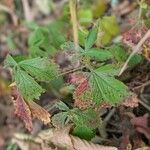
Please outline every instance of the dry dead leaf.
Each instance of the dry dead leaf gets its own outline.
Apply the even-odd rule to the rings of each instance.
[[[39,105],[32,101],[28,101],[27,103],[19,92],[16,86],[14,85],[15,86],[11,86],[12,90],[11,94],[12,96],[13,101],[15,108],[15,114],[24,122],[25,126],[28,130],[29,131],[31,132],[33,127],[32,126],[32,115],[35,119],[36,118],[40,120],[45,124],[48,124],[50,121],[50,114],[43,108]]]
[[[32,101],[28,102],[29,107],[33,117],[36,118],[37,118],[43,122],[44,124],[48,124],[50,121],[50,114],[43,108],[39,105]]]
[[[32,141],[38,144],[40,144],[42,145],[47,143],[47,145],[44,145],[47,147],[44,147],[40,150],[44,150],[43,149],[48,147],[47,146],[48,145],[54,144],[57,148],[64,148],[68,150],[118,150],[118,148],[109,146],[106,146],[95,144],[92,143],[74,136],[73,136],[69,134],[71,126],[68,126],[68,127],[61,129],[50,129],[43,131],[42,131],[34,138],[30,136],[30,137],[26,135],[27,136],[20,134],[16,134],[15,133],[14,138],[16,138],[23,141],[23,142],[28,139],[30,141]],[[49,150],[50,149],[52,148],[49,146]]]
[[[11,92],[13,102],[15,107],[15,114],[22,120],[23,120],[24,123],[26,128],[30,131],[32,131],[33,126],[32,123],[31,112],[28,105],[26,103],[23,98],[19,92],[16,87],[12,87],[12,94]]]

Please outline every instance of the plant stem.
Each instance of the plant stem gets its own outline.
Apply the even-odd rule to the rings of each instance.
[[[77,0],[69,0],[70,11],[71,15],[71,20],[73,28],[73,36],[75,45],[75,49],[77,50],[78,42],[78,29],[77,14]]]

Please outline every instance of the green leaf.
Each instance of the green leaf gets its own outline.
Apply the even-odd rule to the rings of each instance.
[[[76,115],[74,119],[73,117],[73,120],[77,127],[78,126],[87,126],[89,128],[94,129],[98,127],[101,123],[100,115],[93,109],[91,108],[88,109],[83,111],[81,111],[77,109],[75,112]]]
[[[8,54],[6,58],[4,63],[6,67],[14,67],[18,65],[16,61],[14,60],[12,56]]]
[[[80,24],[85,25],[87,25],[92,22],[93,18],[92,10],[90,9],[81,9],[78,11],[78,15]]]
[[[57,49],[61,47],[59,46],[66,42],[66,38],[64,32],[67,27],[66,22],[60,21],[61,20],[57,20],[55,21],[49,25],[48,24],[49,35],[50,41],[49,45],[50,44],[56,48]]]
[[[129,64],[131,66],[135,66],[142,62],[143,58],[142,55],[136,54],[130,59]]]
[[[75,51],[75,46],[74,42],[69,41],[67,42],[66,42],[61,45],[61,49],[68,51]],[[83,50],[78,44],[77,49],[79,51],[83,51]]]
[[[51,61],[47,59],[49,58],[33,58],[35,59],[30,59],[22,61],[19,64],[19,66],[28,72],[31,76],[35,77],[38,81],[48,81],[57,77],[58,74],[56,65],[55,64],[50,62]]]
[[[126,50],[125,50],[123,46],[119,45],[114,45],[108,49],[112,54],[117,61],[120,62],[125,62],[128,56],[128,54]]]
[[[96,40],[97,36],[97,28],[95,27],[93,27],[90,31],[85,42],[85,50],[87,50],[91,48]]]
[[[120,67],[116,66],[118,65],[111,64],[107,64],[107,65],[102,66],[98,68],[95,70],[97,74],[109,76],[114,76],[118,75],[120,71]]]
[[[23,96],[26,100],[30,100],[39,99],[39,98],[42,92],[43,94],[45,91],[33,78],[24,71],[22,70],[18,67],[17,67],[15,68],[14,69],[14,76],[17,86],[17,87]]]
[[[123,101],[124,97],[128,95],[128,91],[126,86],[120,81],[116,79],[113,77],[108,76],[103,73],[101,73],[96,71],[92,71],[90,79],[91,92],[94,103],[95,101],[98,104],[103,102],[107,102],[113,105],[119,103],[122,99]]]
[[[112,54],[108,51],[103,49],[93,48],[92,49],[88,49],[90,50],[84,52],[83,55],[86,56],[90,57],[92,59],[99,61],[103,61],[113,58]]]
[[[86,29],[81,29],[78,31],[79,43],[80,45],[84,47],[86,38],[87,38],[89,31]]]
[[[48,45],[46,49],[40,46],[32,46],[29,48],[30,54],[33,58],[36,57],[41,57],[54,56],[54,55],[57,51],[53,46],[49,45]]]
[[[101,21],[102,24],[104,29],[105,29],[106,32],[113,36],[117,35],[119,32],[119,27],[117,23],[117,21],[115,17],[116,16],[104,16]]]
[[[65,111],[70,111],[69,107],[63,102],[61,101],[59,102],[54,106],[60,110]]]
[[[102,36],[98,36],[97,39],[96,43],[97,45],[98,46],[105,45],[109,43],[114,36],[118,35],[120,30],[119,27],[119,26],[115,17],[116,16],[104,16],[101,20],[100,18],[99,25],[99,29],[98,27],[99,32],[102,32],[103,34]]]
[[[56,127],[63,127],[68,123],[66,122],[68,117],[68,112],[61,112],[57,114],[55,114],[52,118],[52,124]]]
[[[41,56],[42,57],[50,55],[52,56],[56,53],[56,49],[50,44],[50,35],[49,30],[45,27],[37,27],[32,33],[30,36],[28,41],[30,53],[32,57],[36,57],[39,56],[37,57]]]
[[[44,48],[44,44],[48,45],[49,41],[49,36],[48,38],[49,33],[48,29],[45,27],[38,27],[33,31],[35,32],[32,32],[29,38],[28,44],[30,45],[28,46],[43,46]]]
[[[82,126],[78,125],[80,126],[76,126],[73,131],[73,135],[77,136],[83,139],[90,140],[96,135],[96,131],[95,133],[93,129],[92,131],[92,129],[87,127],[88,126]]]

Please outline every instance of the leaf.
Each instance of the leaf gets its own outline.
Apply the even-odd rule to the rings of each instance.
[[[119,103],[124,97],[128,95],[127,87],[121,82],[112,77],[107,76],[104,74],[99,73],[101,72],[93,71],[91,75],[90,80],[91,92],[94,103],[95,101],[98,104],[103,102],[107,102],[113,105]]]
[[[142,62],[143,58],[142,55],[136,54],[130,59],[130,60],[128,64],[131,66],[135,66]]]
[[[53,22],[49,25],[48,24],[49,35],[50,41],[49,45],[50,44],[56,48],[57,49],[61,47],[59,46],[66,42],[65,31],[64,33],[65,29],[68,30],[67,26],[65,21],[57,20]]]
[[[96,44],[98,46],[105,45],[109,43],[114,36],[118,35],[119,31],[119,26],[118,26],[116,18],[113,16],[104,16],[101,20],[100,18],[99,25],[98,29],[101,34],[100,36],[98,33]]]
[[[56,52],[56,49],[51,45],[50,44],[50,37],[49,37],[50,35],[49,30],[45,27],[36,27],[34,31],[31,34],[28,41],[30,52],[31,56],[34,57],[40,56],[43,57],[45,56],[52,55]]]
[[[113,76],[111,77],[116,76],[119,74],[121,68],[119,66],[112,64],[108,64],[103,66],[102,66],[98,68],[95,70],[97,73],[98,75],[99,73],[107,76]]]
[[[97,32],[98,32],[96,27],[93,27],[90,31],[85,42],[85,50],[89,50],[93,45],[96,40],[97,36]]]
[[[61,129],[52,129],[44,130],[38,133],[39,134],[35,137],[31,136],[32,135],[22,134],[14,134],[14,138],[18,140],[15,141],[16,144],[19,141],[23,143],[27,143],[27,142],[31,144],[32,140],[37,145],[39,145],[39,148],[48,149],[53,149],[49,143],[52,143],[56,148],[57,149],[77,150],[118,150],[118,148],[110,146],[105,146],[97,144],[95,144],[91,142],[84,140],[70,134],[69,135],[71,126]],[[41,142],[38,142],[39,141]]]
[[[19,92],[16,87],[13,87],[12,91],[12,95],[11,93],[13,100],[13,101],[15,108],[15,114],[22,120],[23,120],[24,123],[26,128],[30,131],[32,131],[33,126],[32,123],[31,112],[28,106]]]
[[[50,114],[43,108],[39,105],[32,101],[30,101],[26,102],[25,100],[19,92],[17,88],[15,87],[17,86],[13,86],[12,89],[11,96],[12,94],[13,101],[15,108],[15,114],[24,121],[25,127],[30,131],[31,131],[33,127],[32,123],[32,119],[31,115],[32,116],[39,119],[40,120],[46,124],[50,122]]]
[[[89,57],[94,60],[101,61],[103,61],[113,58],[113,56],[110,52],[103,49],[93,48],[92,49],[88,49],[90,50],[84,52],[83,54],[82,52],[83,55]]]
[[[83,139],[88,140],[92,139],[95,135],[95,132],[92,130],[90,130],[92,129],[85,126],[76,126],[73,131],[73,135],[77,136]]]
[[[49,42],[49,32],[47,28],[45,27],[38,27],[33,31],[35,32],[32,32],[29,38],[28,42],[29,46],[37,46],[46,47],[43,45],[47,44],[45,45],[47,46]]]
[[[107,2],[105,0],[103,1],[96,1],[96,2],[92,8],[93,13],[94,17],[94,18],[98,18],[102,16],[106,10],[107,8]]]
[[[66,121],[68,117],[68,112],[62,112],[55,114],[52,118],[52,123],[54,127],[60,128],[64,127],[67,123]]]
[[[53,135],[49,138],[52,143],[57,146],[61,148],[65,148],[69,150],[117,150],[117,148],[109,146],[104,146],[96,144],[94,144],[91,142],[89,142],[85,140],[83,140],[75,136],[73,136],[69,134],[70,128],[66,127],[65,129],[54,130],[53,133]]]
[[[86,127],[91,129],[95,129],[102,123],[100,117],[100,116],[94,109],[90,108],[89,109],[81,111],[82,110],[76,109],[75,112],[76,116],[73,118],[73,122],[74,122],[76,126],[84,126],[82,127],[86,126]]]
[[[28,104],[33,117],[39,119],[40,120],[45,124],[51,123],[50,122],[50,114],[43,108],[39,105],[37,104],[33,101],[28,101]]]
[[[67,42],[66,42],[61,45],[61,49],[69,51],[75,51],[75,46],[74,42],[69,41]],[[79,51],[83,51],[83,49],[78,45],[76,49]]]
[[[112,54],[117,61],[120,62],[125,62],[128,57],[128,53],[127,52],[124,48],[123,46],[119,45],[114,45],[108,49]]]
[[[17,62],[14,60],[12,56],[8,54],[6,57],[5,62],[4,63],[6,67],[13,67],[17,66]]]
[[[86,78],[82,83],[81,81],[81,85],[80,83],[76,89],[75,94],[77,98],[79,96],[82,95],[82,93],[83,93],[87,90],[89,89],[89,84],[87,80]]]
[[[69,111],[70,110],[69,107],[63,102],[61,101],[59,102],[54,106],[60,110],[65,111]]]
[[[116,16],[104,16],[102,20],[101,21],[104,28],[106,32],[107,33],[108,33],[113,36],[117,35],[119,32],[119,27],[117,23],[117,21],[115,17]]]
[[[89,31],[86,29],[79,29],[78,34],[79,39],[79,43],[83,48],[85,44],[85,41],[87,37]]]
[[[22,61],[19,64],[19,66],[22,68],[32,76],[36,78],[39,81],[48,81],[53,79],[57,77],[58,73],[57,74],[57,69],[56,65],[48,60],[48,58],[33,58],[35,59],[30,59]]]
[[[93,18],[92,10],[90,9],[80,9],[78,12],[79,21],[81,25],[87,25],[92,22]]]
[[[17,87],[21,93],[24,98],[29,101],[35,99],[39,99],[39,98],[42,92],[43,93],[45,91],[33,78],[24,71],[22,70],[18,67],[17,66],[14,70],[14,76],[17,86]]]

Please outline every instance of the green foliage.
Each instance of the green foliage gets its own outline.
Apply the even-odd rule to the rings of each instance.
[[[101,126],[101,120],[99,115],[95,110],[91,109],[86,109],[88,110],[84,110],[82,111],[78,110],[74,113],[76,114],[74,120],[74,122],[76,126],[73,131],[73,134],[79,136],[81,138],[83,138],[89,140],[95,136],[95,130],[100,124]]]
[[[56,21],[47,26],[47,27],[49,31],[49,36],[50,38],[49,45],[51,45],[57,49],[60,48],[60,44],[61,45],[65,42],[66,42],[65,32],[65,28],[66,30],[68,26],[66,22],[65,21],[57,20]]]
[[[74,123],[76,126],[73,131],[73,134],[85,139],[89,140],[93,137],[95,136],[95,130],[100,124],[101,126],[101,119],[99,113],[98,113],[93,109],[84,110],[82,111],[76,108],[70,109],[68,107],[65,103],[61,102],[57,103],[56,107],[60,109],[61,111],[60,113],[56,114],[52,117],[52,122],[54,126],[60,126],[62,127],[70,121],[74,122]]]
[[[19,66],[22,68],[32,76],[36,78],[39,81],[46,81],[50,80],[54,78],[58,75],[58,71],[57,73],[56,69],[57,71],[57,67],[54,63],[50,62],[51,61],[47,59],[49,58],[33,58],[35,59],[30,59],[22,61],[19,64]]]
[[[54,47],[49,44],[49,40],[50,40],[49,36],[49,32],[47,28],[45,27],[37,27],[31,34],[28,41],[30,52],[31,56],[33,57],[37,57],[42,56],[42,57],[50,55],[54,55],[52,54],[56,52],[54,51],[56,51]]]
[[[75,46],[74,42],[69,41],[67,42],[66,42],[61,45],[61,49],[68,51],[75,51]],[[80,52],[82,52],[84,50],[79,46],[78,45],[76,49]]]
[[[90,140],[96,135],[95,131],[91,129],[86,126],[84,126],[78,125],[80,126],[76,126],[73,131],[73,135],[77,136],[83,139]]]
[[[108,49],[112,54],[114,57],[114,59],[120,63],[125,62],[128,56],[127,50],[125,50],[125,48],[121,45],[117,45],[119,44],[115,45],[114,45]]]
[[[23,96],[26,100],[30,100],[39,99],[40,95],[42,95],[40,94],[46,91],[33,79],[35,78],[33,78],[24,71],[22,70],[18,67],[17,67],[15,68],[14,69],[14,76],[17,86],[17,87]]]
[[[108,103],[113,105],[118,103],[126,96],[128,96],[128,91],[126,86],[121,82],[113,77],[110,76],[111,70],[113,75],[115,71],[113,70],[114,69],[110,70],[110,67],[106,66],[108,67],[106,68],[103,67],[103,69],[95,70],[92,71],[90,79],[91,93],[94,102],[96,102],[98,104],[104,102],[108,102]]]
[[[103,33],[103,35],[101,36],[98,35],[96,44],[98,45],[96,46],[103,45],[107,45],[111,40],[114,36],[118,35],[119,31],[119,27],[117,23],[116,18],[113,16],[107,16],[103,17],[101,20],[100,18],[99,25],[99,32]]]
[[[8,67],[13,67],[17,66],[17,64],[15,60],[9,55],[8,54],[5,60],[5,66]]]
[[[8,55],[5,61],[6,66],[12,67],[13,69],[13,76],[15,80],[17,87],[23,96],[26,100],[30,100],[39,99],[40,95],[46,91],[34,80],[36,79],[39,81],[49,81],[56,77],[57,77],[58,71],[57,72],[57,67],[46,58],[39,58],[29,59],[21,61],[18,63],[9,55]]]
[[[96,40],[97,36],[97,28],[92,28],[87,37],[85,43],[85,50],[87,50],[91,48]]]
[[[103,61],[113,58],[113,55],[108,51],[103,49],[93,48],[89,50],[84,52],[83,53],[82,55],[90,58],[97,61]]]
[[[93,18],[92,10],[90,9],[80,9],[78,12],[79,21],[81,25],[87,25],[92,22]]]
[[[142,62],[143,60],[143,59],[142,55],[138,54],[135,54],[130,60],[128,64],[130,65],[128,66],[135,66]]]

